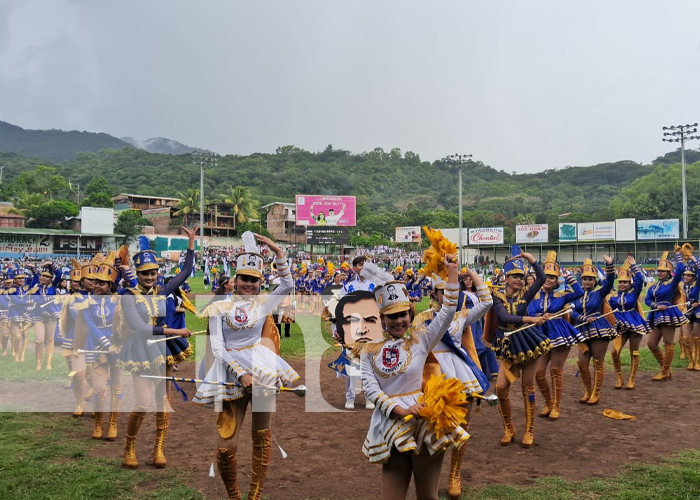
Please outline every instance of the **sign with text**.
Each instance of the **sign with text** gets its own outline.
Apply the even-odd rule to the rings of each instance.
[[[54,253],[66,253],[70,254],[85,253],[93,254],[99,252],[102,246],[102,237],[92,237],[82,236],[79,238],[75,236],[54,236]]]
[[[577,223],[559,223],[559,241],[577,241]]]
[[[577,232],[579,241],[615,240],[615,222],[591,222],[589,223],[578,223],[578,228]]]
[[[31,235],[9,234],[0,234],[0,253],[23,254],[51,254],[53,249],[51,236],[47,235]]]
[[[516,225],[516,243],[535,243],[548,242],[548,224],[530,224],[526,225]]]
[[[356,226],[356,198],[353,196],[328,196],[306,195],[296,195],[296,226]]]
[[[637,221],[637,238],[640,240],[667,239],[678,239],[680,236],[680,232],[679,219],[659,219],[655,220],[641,220]]]
[[[481,228],[469,229],[469,245],[489,245],[504,244],[504,232],[503,227],[493,227],[491,228]]]
[[[405,227],[395,227],[395,243],[421,243],[421,226],[407,226]]]
[[[349,229],[340,227],[308,227],[306,231],[307,239],[306,243],[310,245],[349,245]]]

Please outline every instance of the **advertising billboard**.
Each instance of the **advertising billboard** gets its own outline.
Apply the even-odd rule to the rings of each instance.
[[[516,243],[541,243],[548,242],[548,224],[530,224],[526,225],[516,225]]]
[[[93,234],[110,235],[114,234],[114,208],[86,207],[81,208],[80,217],[81,215],[81,234]]]
[[[634,241],[636,238],[636,233],[635,218],[625,218],[623,219],[616,219],[615,224],[615,235],[616,241]]]
[[[349,229],[342,227],[321,227],[315,226],[313,227],[308,227],[306,231],[307,240],[306,243],[310,245],[349,245]]]
[[[421,226],[406,226],[404,227],[395,227],[395,243],[421,243]]]
[[[296,226],[356,226],[356,198],[353,196],[328,196],[306,195],[296,195]]]
[[[579,241],[615,240],[615,222],[590,222],[588,223],[578,223],[577,235]]]
[[[563,242],[566,241],[577,241],[577,223],[559,223],[559,241]]]
[[[667,239],[678,239],[680,236],[680,232],[679,219],[659,219],[655,220],[641,220],[637,221],[637,239],[642,240]]]
[[[492,227],[490,228],[481,228],[469,229],[469,245],[489,245],[504,244],[504,234],[503,227]]]

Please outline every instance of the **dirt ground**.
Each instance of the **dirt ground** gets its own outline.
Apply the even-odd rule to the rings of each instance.
[[[502,430],[497,408],[485,406],[473,415],[466,459],[462,469],[463,481],[475,485],[499,483],[525,485],[536,478],[554,475],[573,480],[595,477],[609,477],[621,472],[625,463],[652,462],[700,442],[700,428],[697,423],[700,394],[697,387],[700,374],[676,369],[671,382],[653,383],[649,372],[640,372],[636,390],[614,390],[614,374],[607,372],[600,404],[595,407],[577,403],[583,392],[581,381],[575,377],[575,364],[565,369],[564,403],[560,420],[535,419],[535,446],[527,451],[516,444],[504,447],[498,445]],[[370,499],[379,497],[381,466],[369,464],[361,451],[371,412],[358,403],[358,410],[334,413],[304,412],[304,400],[291,394],[278,395],[277,412],[273,417],[273,433],[289,457],[284,460],[275,447],[264,492],[270,499]],[[172,399],[174,410],[166,446],[168,466],[193,471],[191,486],[212,498],[224,498],[224,487],[219,477],[210,478],[208,474],[218,442],[214,412],[183,402],[180,397]],[[325,399],[336,408],[342,408],[344,401],[344,383],[329,369],[323,369],[320,385]],[[247,491],[250,476],[251,448],[249,416],[244,426],[239,453],[239,483],[243,492]],[[137,447],[142,467],[148,467],[154,436],[154,416],[149,414],[143,424]],[[104,443],[94,452],[98,456],[119,456],[123,448],[126,413],[120,418],[120,439],[115,443]],[[513,413],[519,440],[525,423],[519,384],[512,387]],[[638,417],[635,421],[610,420],[601,414],[608,407]],[[194,376],[193,365],[183,363],[179,376]],[[449,457],[446,457],[440,488],[446,489]],[[291,364],[304,376],[303,360],[292,360]],[[91,418],[83,418],[86,437],[91,431]],[[195,388],[190,385],[186,391],[192,396]]]

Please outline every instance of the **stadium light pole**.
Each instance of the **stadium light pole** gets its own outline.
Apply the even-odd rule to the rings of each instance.
[[[448,163],[453,167],[458,168],[458,206],[459,216],[458,243],[459,247],[458,258],[458,266],[461,270],[462,264],[462,229],[463,225],[462,176],[462,166],[473,156],[470,154],[456,154],[447,156]]]
[[[680,142],[681,146],[682,187],[683,232],[683,238],[687,240],[688,226],[688,207],[686,179],[686,167],[684,150],[685,148],[685,142],[689,140],[700,139],[700,136],[690,135],[697,133],[698,123],[681,125],[663,127],[664,133],[663,141],[668,142]]]
[[[215,167],[219,164],[217,163],[218,156],[216,153],[210,152],[194,151],[193,154],[195,159],[194,163],[200,165],[200,225],[200,265],[204,270],[204,166],[207,165],[207,166],[211,165]]]

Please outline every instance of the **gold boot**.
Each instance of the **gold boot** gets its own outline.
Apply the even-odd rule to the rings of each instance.
[[[118,429],[117,424],[121,403],[121,397],[122,393],[120,385],[111,386],[111,392],[110,411],[107,435],[105,438],[108,441],[115,441],[118,436]]]
[[[21,353],[22,347],[22,340],[21,336],[17,336],[12,339],[13,350],[14,360],[16,362],[20,362]]]
[[[634,389],[635,385],[635,379],[639,365],[640,361],[640,351],[632,351],[631,356],[631,365],[630,376],[627,384],[626,389],[630,390]]]
[[[545,406],[538,416],[543,418],[547,418],[550,414],[552,407],[552,399],[549,386],[545,372],[541,375],[536,375],[536,382],[539,389],[543,397]],[[551,374],[551,368],[550,371]]]
[[[694,340],[695,354],[695,359],[694,370],[696,371],[700,371],[700,337],[694,337],[693,342]]]
[[[536,410],[535,397],[535,386],[523,386],[522,390],[526,415],[526,426],[521,443],[522,448],[530,448],[534,442],[534,419]]]
[[[25,331],[22,335],[21,344],[21,349],[19,361],[24,363],[25,359],[25,356],[29,338],[27,333]]]
[[[9,341],[9,334],[4,334],[3,333],[1,342],[2,352],[2,357],[7,357],[8,353],[8,345],[11,349],[11,344]]]
[[[615,389],[621,389],[624,384],[624,379],[622,371],[621,360],[620,353],[616,353],[615,351],[612,351],[611,355],[613,363],[617,378],[616,377]]]
[[[679,359],[684,361],[687,357],[687,347],[688,349],[687,338],[682,333],[679,337],[680,351],[680,355]]]
[[[598,404],[601,391],[605,375],[605,364],[604,360],[594,360],[594,381],[593,386],[589,400],[587,402],[588,405],[593,405]]]
[[[73,418],[79,418],[84,414],[85,408],[85,372],[81,371],[74,374],[72,380],[74,396],[76,401],[76,408],[73,414]]]
[[[686,348],[688,356],[689,363],[686,370],[694,370],[694,368],[698,354],[695,345],[694,338],[687,338],[687,344]]]
[[[585,404],[587,403],[591,395],[591,377],[590,370],[588,364],[578,362],[578,366],[580,375],[582,381],[586,392],[583,397],[579,401],[580,403]]]
[[[458,500],[462,497],[461,469],[463,458],[466,452],[467,443],[463,443],[459,448],[452,448],[451,455],[451,463],[449,477],[448,498],[452,500]]]
[[[658,363],[660,367],[663,367],[663,362],[664,356],[659,347],[658,346],[654,348],[649,348],[651,352],[655,358]]]
[[[46,370],[48,371],[52,370],[52,364],[54,352],[54,342],[52,338],[46,345],[46,357],[47,355],[46,364]]]
[[[124,464],[127,468],[134,469],[138,468],[138,462],[135,449],[135,444],[141,424],[145,415],[146,408],[142,407],[135,407],[134,410],[130,414],[127,422],[126,435],[126,441],[124,453]]]
[[[217,451],[217,467],[220,475],[224,483],[228,496],[229,500],[241,500],[242,496],[237,483],[237,461],[236,457],[238,449],[220,448]]]
[[[515,428],[512,419],[512,415],[511,404],[509,396],[509,387],[505,388],[500,388],[496,387],[496,394],[498,398],[498,405],[504,428],[504,435],[500,441],[501,446],[506,446],[513,442],[515,435]]]
[[[165,468],[167,463],[166,458],[164,455],[164,448],[170,417],[169,412],[165,411],[156,413],[156,439],[153,452],[153,458],[155,467],[159,469]]]
[[[652,381],[663,381],[670,380],[672,376],[670,368],[674,356],[675,344],[670,343],[668,344],[664,344],[665,349],[663,359],[662,366],[662,370],[656,375],[652,377]]]
[[[560,416],[560,408],[563,390],[563,377],[562,370],[557,368],[550,368],[550,371],[552,379],[553,396],[552,401],[552,410],[549,415],[549,420],[557,420]]]
[[[36,367],[36,371],[40,371],[42,370],[43,358],[43,342],[35,342],[35,351]]]
[[[248,496],[248,500],[260,500],[262,490],[267,473],[272,449],[272,437],[269,429],[263,429],[257,431],[254,435],[253,442],[252,465],[250,490]]]
[[[92,434],[92,439],[102,439],[103,435],[104,407],[105,400],[107,396],[106,390],[103,394],[95,394],[94,411],[95,428]]]

